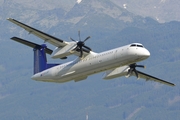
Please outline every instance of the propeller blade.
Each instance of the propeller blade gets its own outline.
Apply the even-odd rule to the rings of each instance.
[[[128,71],[127,75],[126,76],[126,77],[130,77],[132,75],[133,69],[131,67]]]
[[[128,72],[126,76],[127,78],[130,77],[130,70],[128,70]]]
[[[136,67],[146,68],[145,67],[144,65],[136,65]]]
[[[134,72],[137,78],[139,78],[138,73],[136,69],[134,69]]]
[[[90,37],[89,35],[83,42],[87,41]]]
[[[70,41],[71,40],[77,43],[78,42],[70,37]]]
[[[80,56],[79,56],[81,59],[83,55],[83,51],[81,47],[80,50]]]
[[[79,41],[81,41],[80,32],[81,31],[78,31]]]
[[[85,46],[82,46],[91,51],[93,50],[87,46],[83,45]]]
[[[74,51],[78,49],[78,48],[77,44],[76,47],[72,50]]]

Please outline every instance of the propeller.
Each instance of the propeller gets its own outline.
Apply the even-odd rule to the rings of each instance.
[[[134,72],[137,78],[139,78],[138,73],[136,69],[136,67],[145,68],[145,66],[143,65],[138,65],[135,63],[133,64],[131,64],[129,65],[130,69],[128,70],[127,77],[131,76],[133,72]]]
[[[80,31],[78,31],[79,41],[77,41],[73,39],[70,37],[71,40],[75,42],[76,42],[76,47],[73,49],[76,50],[79,52],[80,52],[80,56],[78,57],[82,57],[83,55],[83,47],[89,50],[90,51],[91,51],[91,47],[90,49],[89,47],[85,45],[85,43],[90,37],[89,35],[85,40],[81,41]]]

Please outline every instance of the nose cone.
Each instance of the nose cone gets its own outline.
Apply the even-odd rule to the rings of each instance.
[[[150,56],[150,52],[146,49],[145,48],[144,55],[144,56],[149,57]]]
[[[144,58],[145,59],[146,59],[150,56],[150,52],[146,49],[145,49],[141,51],[140,56]]]

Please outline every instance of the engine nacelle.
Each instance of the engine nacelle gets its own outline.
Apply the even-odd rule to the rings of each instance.
[[[62,48],[58,48],[60,47],[55,48],[55,50],[53,52],[51,57],[55,59],[58,58],[65,58],[65,57],[70,55],[75,51],[71,51],[75,48],[76,44],[75,42],[68,42],[70,43]]]
[[[126,76],[128,72],[129,68],[130,70],[129,66],[122,66],[124,67],[119,67],[115,69],[107,71],[106,72],[103,78],[104,79],[111,79],[123,76]]]

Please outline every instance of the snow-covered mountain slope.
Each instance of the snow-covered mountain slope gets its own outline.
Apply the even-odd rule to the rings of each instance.
[[[180,11],[179,13],[180,7],[180,1],[178,0],[134,0],[136,1],[128,0],[110,0],[112,1],[121,7],[123,7],[129,11],[136,14],[136,15],[140,15],[145,17],[149,16],[154,18],[155,19],[160,22],[165,22],[172,21],[177,20],[175,21],[180,21]]]

